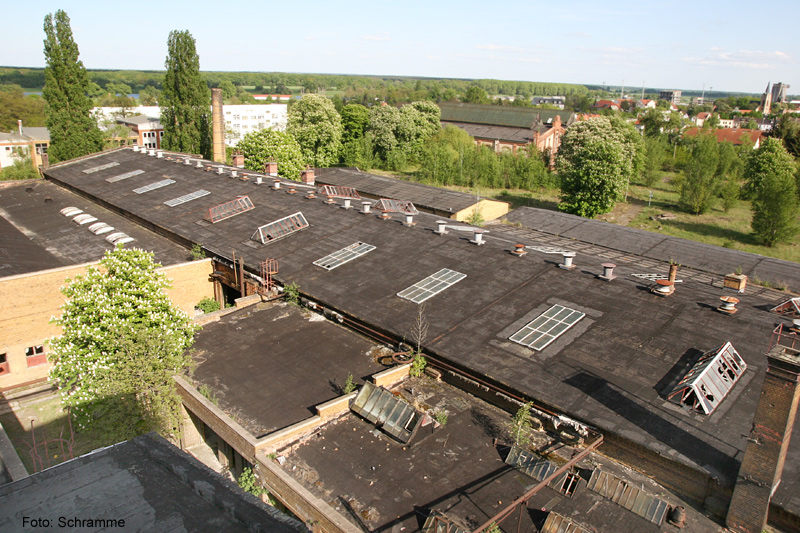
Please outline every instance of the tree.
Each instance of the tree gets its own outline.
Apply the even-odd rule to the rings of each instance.
[[[422,101],[405,105],[401,109],[391,106],[380,106],[370,109],[368,130],[371,134],[376,153],[381,159],[395,168],[401,167],[406,158],[417,158],[421,153],[424,143],[440,129],[439,123],[440,111],[439,107],[432,102]]]
[[[289,108],[286,129],[289,134],[293,135],[299,144],[306,160],[318,167],[328,167],[338,162],[341,149],[341,141],[343,129],[341,118],[330,100],[326,97],[314,94],[305,94],[302,99]]]
[[[301,172],[306,168],[306,161],[299,145],[293,136],[276,130],[265,129],[249,133],[237,144],[237,149],[241,150],[245,157],[245,167],[256,172],[263,172],[267,162],[274,161],[278,163],[278,172],[282,176],[299,182]]]
[[[0,131],[10,131],[16,129],[18,125],[17,120],[22,120],[25,126],[45,126],[45,101],[37,95],[25,95],[22,87],[15,85],[0,85]]]
[[[626,131],[619,129],[619,123],[613,123],[605,117],[598,117],[579,122],[570,126],[563,138],[557,159],[557,166],[561,180],[561,202],[558,209],[566,212],[590,218],[611,210],[617,200],[621,199],[628,181],[634,176],[642,148],[641,139],[635,144],[631,144],[633,138]]]
[[[68,299],[61,308],[63,313],[53,321],[63,328],[63,334],[51,341],[53,366],[49,378],[60,391],[63,405],[69,408],[80,428],[101,425],[107,431],[111,431],[113,442],[157,429],[166,435],[172,435],[179,424],[179,400],[171,377],[185,370],[191,361],[184,351],[193,343],[193,335],[197,328],[186,314],[172,306],[164,291],[169,285],[165,276],[157,272],[152,253],[119,247],[105,254],[98,267],[88,266],[85,275],[78,275],[61,290]]]
[[[703,214],[711,208],[720,180],[720,176],[717,172],[719,160],[719,151],[716,139],[711,133],[704,133],[699,135],[687,142],[691,148],[691,155],[683,166],[684,176],[680,183],[680,195],[679,202],[684,209],[696,215]]]
[[[796,158],[800,158],[800,121],[790,118],[790,113],[782,114],[775,127],[773,134],[776,137],[782,139],[787,151]]]
[[[224,98],[229,99],[233,97],[237,94],[237,90],[234,84],[229,80],[223,80],[219,85],[219,87],[222,91]]]
[[[106,85],[106,91],[113,95],[127,97],[132,91],[130,86],[124,83],[111,82]]]
[[[466,103],[485,104],[490,104],[491,102],[486,91],[477,85],[474,85],[468,88],[462,101]]]
[[[369,111],[365,106],[358,104],[348,104],[342,108],[341,114],[341,118],[343,129],[342,144],[359,139],[363,137],[369,122]]]
[[[745,170],[746,188],[753,197],[751,208],[753,213],[752,226],[754,232],[767,246],[790,241],[798,231],[798,215],[800,215],[800,208],[797,203],[797,187],[794,175],[797,170],[796,163],[779,139],[767,138],[760,147],[752,152],[746,163]]]
[[[188,31],[177,31],[173,30],[168,37],[168,55],[165,63],[166,73],[164,78],[161,102],[161,122],[164,128],[164,136],[161,145],[166,149],[180,152],[200,154],[210,159],[212,150],[210,126],[210,91],[199,70],[199,60],[194,39]]]
[[[158,105],[158,101],[161,96],[161,91],[154,87],[148,85],[142,89],[139,93],[139,100],[141,105],[148,106],[153,106]]]
[[[31,158],[29,153],[20,149],[14,149],[13,155],[14,163],[10,166],[3,167],[0,171],[0,181],[22,180],[35,179],[39,177],[37,170],[33,167]]]
[[[102,149],[102,135],[90,113],[93,106],[92,101],[86,94],[89,83],[87,72],[79,56],[78,46],[73,39],[69,18],[64,11],[60,10],[53,15],[49,14],[45,17],[44,28],[46,37],[44,41],[44,51],[46,63],[43,96],[45,100],[46,125],[49,131],[51,140],[48,153],[51,162],[63,161],[96,152]]]

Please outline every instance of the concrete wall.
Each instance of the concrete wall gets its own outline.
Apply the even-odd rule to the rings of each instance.
[[[86,267],[99,264],[95,262],[0,278],[0,354],[6,354],[7,362],[0,373],[0,391],[46,379],[50,366],[46,357],[26,358],[26,349],[43,345],[45,354],[49,351],[48,342],[50,338],[61,334],[61,329],[50,322],[51,318],[60,314],[60,307],[65,301],[60,289],[68,280],[85,273]],[[211,260],[206,260],[189,262],[157,269],[170,279],[172,287],[166,291],[174,305],[190,315],[194,316],[194,306],[204,297],[213,298],[213,284],[207,280],[211,270]]]

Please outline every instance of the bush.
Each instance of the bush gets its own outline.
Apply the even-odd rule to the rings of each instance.
[[[299,296],[300,298],[299,285],[293,282],[289,284],[284,287],[284,293],[286,296],[286,301],[291,305],[295,306],[299,305]]]
[[[409,370],[409,374],[413,377],[419,377],[423,374],[424,370],[427,365],[427,361],[425,357],[418,353],[414,357],[411,366]]]
[[[206,297],[204,297],[195,307],[199,309],[204,313],[209,313],[214,312],[220,310],[220,304],[216,300]]]

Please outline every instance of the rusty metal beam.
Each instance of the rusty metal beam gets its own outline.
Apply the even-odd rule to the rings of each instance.
[[[480,533],[484,531],[493,524],[499,525],[504,519],[511,515],[517,506],[522,506],[531,498],[550,483],[554,479],[575,465],[602,444],[603,440],[603,436],[599,433],[597,438],[584,448],[585,449],[544,479],[538,484],[508,505],[507,507],[492,517],[485,523],[471,532],[473,533]]]

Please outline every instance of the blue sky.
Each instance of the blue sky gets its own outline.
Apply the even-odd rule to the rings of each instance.
[[[139,69],[164,69],[168,31],[188,29],[196,39],[202,70],[237,70],[510,79],[517,80],[616,85],[687,89],[762,92],[769,81],[790,83],[792,94],[800,94],[800,40],[780,22],[795,17],[797,0],[776,0],[763,4],[735,0],[723,3],[704,0],[651,3],[629,7],[607,2],[561,0],[520,2],[428,1],[271,2],[211,1],[177,2],[45,2],[14,2],[4,6],[5,22],[0,37],[0,65],[44,67],[42,48],[44,15],[62,8],[67,12],[86,68]]]

